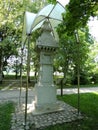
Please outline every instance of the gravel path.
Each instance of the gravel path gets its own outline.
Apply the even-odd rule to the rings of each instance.
[[[20,95],[20,90],[18,89],[13,89],[7,90],[9,89],[2,89],[4,90],[0,90],[0,100],[4,100],[9,99],[13,100],[15,97],[15,99],[19,97]],[[98,92],[98,87],[91,87],[89,88],[80,88],[80,93],[87,93],[94,92]],[[77,92],[77,88],[71,88],[69,89],[63,89],[63,94],[77,94],[78,90]],[[29,97],[33,97],[34,95],[33,89],[29,89],[28,91],[28,95]],[[21,97],[25,97],[25,90],[26,89],[22,88],[21,95]],[[57,89],[57,95],[60,95],[61,93],[60,89]]]

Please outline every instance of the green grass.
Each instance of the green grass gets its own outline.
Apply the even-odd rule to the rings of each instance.
[[[73,122],[60,125],[59,124],[54,126],[51,126],[45,129],[46,130],[98,130],[98,93],[89,93],[85,94],[80,94],[80,111],[83,115],[85,117],[81,120],[78,120]],[[69,95],[64,95],[63,97],[59,96],[58,97],[59,100],[62,100],[71,105],[77,108],[77,94],[73,94]]]
[[[4,80],[16,80],[21,78],[18,74],[17,79],[16,79],[15,74],[11,75],[11,74],[7,75],[4,75]],[[27,75],[22,75],[23,80],[24,79],[27,79]],[[33,81],[34,77],[35,76],[30,76],[30,80],[31,78]]]
[[[0,130],[10,130],[11,124],[11,114],[14,110],[14,103],[10,102],[5,102],[7,103],[1,103],[0,106]]]
[[[84,88],[93,87],[98,87],[98,84],[89,84],[87,85],[80,85],[80,88]],[[77,88],[79,86],[75,85],[67,84],[68,85],[63,85],[63,87],[64,89],[69,88]],[[61,86],[60,84],[56,86],[58,87],[56,88],[59,88],[60,90]]]
[[[90,84],[86,85],[80,85],[80,88],[91,87],[98,87],[98,84]],[[77,86],[78,85],[73,85],[69,87],[74,88],[72,87],[76,88]]]
[[[0,90],[6,88],[7,86],[9,90],[11,87],[11,89],[15,87],[18,88],[20,87],[21,83],[21,77],[19,77],[16,79],[15,80],[15,75],[5,75],[3,79],[2,84],[0,84]],[[34,86],[34,82],[33,81],[35,80],[34,76],[30,76],[31,83],[30,81],[29,86],[30,87]],[[27,78],[24,74],[24,76],[22,76],[23,83],[23,87],[27,86],[26,85]],[[15,82],[16,82],[12,87],[12,84],[9,88],[8,86],[12,83]]]
[[[86,93],[84,94],[80,94],[80,108],[81,112],[87,115],[87,116],[91,116],[95,118],[98,118],[98,93]],[[62,100],[71,105],[77,108],[78,108],[77,103],[78,105],[77,101],[78,103],[77,98],[77,94],[73,94],[69,95],[64,95],[63,97],[59,96],[58,95],[58,99]]]
[[[15,81],[9,80],[5,80],[7,81],[3,81],[1,85],[0,83],[0,90],[5,88],[6,87],[7,87],[13,82]]]

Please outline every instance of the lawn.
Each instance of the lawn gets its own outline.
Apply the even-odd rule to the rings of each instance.
[[[5,89],[7,86],[7,89],[20,88],[21,86],[21,77],[17,77],[19,78],[15,79],[15,75],[5,75],[4,79],[3,80],[1,85],[0,83],[0,90],[3,89]],[[23,87],[25,87],[27,83],[27,77],[24,75],[23,77],[22,75],[22,79]],[[31,82],[29,83],[29,87],[34,87],[35,81],[33,76],[30,77]],[[14,85],[13,86],[13,84],[14,84]]]
[[[44,129],[47,130],[98,130],[98,93],[88,93],[84,94],[80,94],[80,110],[84,117],[82,120],[78,120],[73,122],[60,125],[52,126],[48,128]],[[77,94],[73,94],[69,95],[64,95],[63,97],[59,96],[58,95],[58,99],[62,100],[71,105],[77,108]]]
[[[10,130],[11,124],[11,114],[14,110],[14,103],[10,102],[5,102],[7,103],[1,103],[0,106],[0,130]]]

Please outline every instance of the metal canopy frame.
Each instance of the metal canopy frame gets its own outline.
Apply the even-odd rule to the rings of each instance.
[[[59,24],[63,21],[62,17],[62,13],[66,12],[65,11],[65,9],[58,1],[57,4],[53,5],[54,4],[50,4],[46,6],[38,12],[38,14],[33,13],[26,11],[24,17],[24,22],[23,33],[22,38],[22,42],[23,44],[27,36],[28,35],[30,34],[42,26],[43,22],[46,20],[48,20],[50,24],[53,31],[52,32],[55,38],[55,40],[59,41],[57,40],[59,40],[58,37],[56,30],[56,28],[58,25]]]

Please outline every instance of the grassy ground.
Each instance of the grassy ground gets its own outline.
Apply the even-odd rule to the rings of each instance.
[[[20,88],[21,86],[21,77],[17,77],[17,78],[16,80],[15,75],[5,75],[3,81],[1,85],[0,83],[0,90],[5,88],[8,87],[8,89],[12,88],[10,89],[16,88]],[[34,87],[35,81],[33,76],[30,77],[31,82],[29,83],[29,87]],[[25,87],[27,83],[27,77],[26,76],[22,76],[22,79],[23,87]]]
[[[0,130],[10,130],[11,124],[11,114],[14,110],[14,104],[11,102],[6,102],[8,103],[4,103],[0,104]]]
[[[98,93],[88,93],[86,94],[81,94],[80,97],[80,110],[81,112],[84,116],[83,120],[80,120],[69,123],[64,124],[60,125],[52,126],[44,130],[98,130]],[[62,100],[77,108],[77,95],[73,94],[71,95],[66,95],[62,97],[58,96],[58,99]]]
[[[84,88],[93,87],[98,87],[98,84],[89,84],[87,85],[80,85],[80,88]],[[68,85],[63,85],[63,88],[77,88],[79,86],[75,85],[70,85],[72,84]],[[61,88],[61,85],[57,85],[57,88]]]
[[[6,81],[2,82],[2,84],[0,84],[0,90],[8,86],[11,82],[9,81],[4,82]]]

